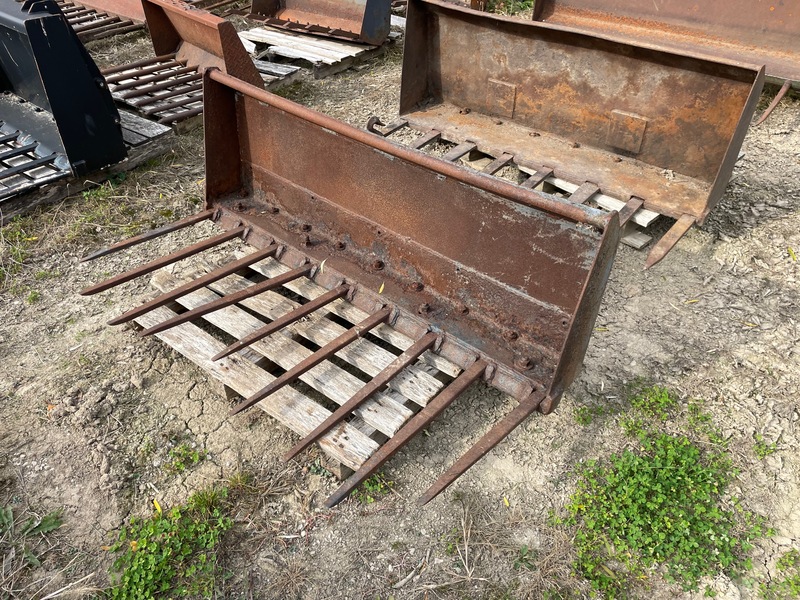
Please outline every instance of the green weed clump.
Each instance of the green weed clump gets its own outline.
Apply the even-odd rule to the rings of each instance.
[[[692,433],[705,438],[702,445],[682,434],[664,432],[663,423],[676,419],[672,413],[678,400],[665,388],[645,388],[631,400],[632,412],[622,420],[623,429],[636,436],[638,449],[628,449],[605,460],[588,462],[580,471],[577,489],[567,506],[568,517],[560,522],[575,528],[576,561],[573,568],[607,598],[626,597],[637,581],[644,582],[657,570],[668,580],[677,582],[686,590],[697,589],[701,577],[722,572],[734,577],[751,567],[747,554],[754,540],[768,534],[763,518],[743,510],[725,491],[736,473],[727,454],[727,446],[698,407],[690,412]]]
[[[116,543],[111,547],[111,551],[119,554],[113,564],[113,570],[120,574],[117,584],[107,592],[107,597],[116,600],[149,600],[157,598],[211,597],[221,576],[221,570],[217,561],[217,549],[223,534],[233,525],[226,513],[224,504],[227,498],[227,488],[195,493],[184,506],[177,506],[163,513],[158,506],[156,514],[146,519],[133,518],[127,527],[122,530]]]
[[[166,464],[165,468],[169,473],[176,474],[182,473],[189,467],[197,465],[207,457],[207,451],[200,449],[196,449],[184,443],[172,448],[169,452],[170,462]]]
[[[788,600],[800,598],[800,552],[796,549],[791,549],[780,558],[777,563],[777,570],[781,577],[774,578],[768,583],[761,583],[760,588],[761,597],[767,600]]]
[[[386,479],[383,473],[377,473],[366,480],[350,494],[362,504],[371,504],[389,493],[395,482]]]

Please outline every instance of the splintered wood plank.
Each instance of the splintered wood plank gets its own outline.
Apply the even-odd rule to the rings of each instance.
[[[401,350],[407,350],[415,341],[387,325],[378,325],[371,333]],[[283,286],[284,287],[310,300],[314,299],[328,291],[321,286],[306,278],[301,278]],[[367,313],[347,302],[336,301],[328,305],[326,309],[352,323],[357,323],[367,317]],[[432,352],[427,352],[422,355],[422,360],[444,373],[452,377],[457,376],[462,370],[459,366]],[[269,259],[251,266],[250,268],[268,277],[273,277],[287,271],[288,267],[273,259]],[[239,249],[236,253],[237,258],[247,253]]]
[[[243,358],[235,355],[227,357],[219,361],[211,361],[210,357],[223,349],[226,345],[190,322],[155,335],[160,339],[203,369],[216,379],[244,397],[250,396],[273,381],[275,377]],[[307,436],[332,413],[293,388],[285,387],[257,404],[265,412],[301,436]],[[356,470],[379,448],[379,444],[351,425],[344,422],[319,441],[321,448],[334,459]],[[164,306],[147,313],[136,319],[137,323],[146,328],[153,326],[177,314]]]
[[[423,407],[444,386],[442,382],[424,371],[411,365],[393,379],[389,386],[408,399]],[[370,376],[375,376],[395,359],[395,355],[364,338],[360,338],[335,354]],[[320,346],[327,344],[346,331],[346,328],[324,317],[326,311],[320,310],[292,326],[292,330]],[[266,292],[250,299],[244,300],[241,304],[272,319],[279,317],[299,305],[275,292]],[[237,275],[232,275],[223,280],[213,283],[209,287],[218,293],[229,294],[253,285],[249,280]],[[332,303],[343,303],[342,299]]]
[[[302,381],[339,405],[343,404],[365,385],[362,381],[329,361],[324,361],[300,377]],[[378,393],[354,413],[361,418],[370,426],[390,437],[414,414],[408,409],[384,394]],[[313,352],[285,335],[267,337],[249,347],[288,371]],[[234,305],[207,314],[203,318],[225,332],[239,339],[263,326],[264,322]],[[220,298],[217,294],[207,288],[203,288],[185,296],[179,297],[176,301],[190,310]],[[158,271],[152,278],[153,285],[163,292],[173,289],[182,283],[165,271]]]

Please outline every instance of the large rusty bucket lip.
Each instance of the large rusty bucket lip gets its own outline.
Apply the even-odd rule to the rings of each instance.
[[[560,0],[543,0],[536,3],[532,19],[536,22],[607,39],[728,64],[766,66],[767,78],[773,82],[785,80],[793,81],[795,87],[800,85],[800,44],[791,50],[781,47],[779,42],[771,45],[738,39],[725,30],[714,36],[713,24],[708,23],[711,30],[671,23],[667,19],[659,20],[658,15],[643,15],[619,14],[612,11],[580,6],[580,1],[569,6],[561,6]],[[759,28],[756,32],[768,38],[773,34],[762,27],[758,21],[754,24]],[[800,3],[797,3],[794,21],[800,23]],[[569,25],[570,19],[581,24]],[[796,34],[800,37],[800,26]]]
[[[691,58],[755,71],[759,71],[763,65],[749,61],[739,61],[702,52],[684,51],[671,47],[666,47],[655,42],[633,42],[622,36],[562,24],[536,20],[524,21],[517,18],[494,13],[484,13],[459,4],[455,4],[444,0],[411,0],[415,2],[432,5],[448,11],[461,13],[469,16],[508,23],[525,27],[538,28],[575,34],[588,38],[599,39],[624,45],[631,48],[643,48],[677,56]]]

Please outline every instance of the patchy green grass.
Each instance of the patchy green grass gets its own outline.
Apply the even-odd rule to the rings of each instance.
[[[768,456],[775,453],[777,450],[777,442],[768,443],[761,434],[756,433],[754,436],[754,452],[758,459],[762,460]]]
[[[0,590],[12,594],[7,597],[26,597],[24,590],[15,590],[17,581],[22,578],[27,571],[40,567],[44,554],[54,547],[49,535],[64,523],[59,509],[40,517],[27,511],[17,511],[16,516],[11,506],[0,506],[0,566]]]
[[[33,232],[33,220],[29,217],[16,217],[0,229],[0,291],[11,286],[14,276],[19,273],[30,254],[31,249],[39,239]]]
[[[782,556],[778,561],[776,566],[779,576],[772,579],[770,582],[761,584],[759,589],[761,597],[767,600],[788,600],[800,598],[800,552],[796,549],[791,549]]]

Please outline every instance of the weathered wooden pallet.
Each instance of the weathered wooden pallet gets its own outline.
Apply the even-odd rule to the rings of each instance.
[[[595,186],[586,182],[572,182],[557,177],[541,167],[535,168],[529,165],[517,164],[512,153],[502,153],[497,157],[478,150],[477,145],[466,140],[448,139],[442,132],[429,130],[424,131],[416,129],[404,119],[400,119],[378,130],[373,128],[373,132],[390,137],[399,132],[413,132],[413,139],[408,139],[408,133],[402,142],[418,150],[439,156],[452,162],[459,162],[473,169],[492,175],[500,174],[502,169],[511,169],[503,173],[504,178],[509,179],[527,188],[541,190],[580,204],[585,204],[609,211],[619,211],[623,215],[627,202],[603,193]],[[645,231],[661,214],[640,207],[630,215],[625,215],[628,219],[620,242],[636,249],[642,249],[652,241],[652,237]]]
[[[241,339],[304,303],[319,297],[328,291],[305,276],[272,290],[202,316],[206,324],[184,323],[155,335],[206,371],[227,388],[246,398],[267,385],[283,371],[289,370],[368,315],[342,297],[295,323],[253,344],[246,350],[215,361],[210,359],[234,341]],[[332,414],[332,409],[344,404],[414,342],[387,324],[382,324],[301,376],[298,383],[283,388],[257,404],[260,408],[300,436],[306,436]],[[320,440],[320,447],[331,459],[351,469],[357,469],[418,412],[462,370],[455,365],[430,351],[391,380],[386,390],[376,394]],[[268,258],[247,268],[245,273],[234,274],[178,298],[176,305],[156,309],[136,318],[138,325],[149,328],[176,315],[176,311],[191,310],[216,299],[250,287],[260,279],[275,277],[291,269],[275,258]],[[184,271],[185,278],[161,269],[154,274],[152,283],[160,292],[167,292],[195,278],[199,269],[208,272],[220,266],[205,260]],[[253,250],[244,246],[236,253],[240,258]]]
[[[186,62],[177,60],[174,55],[166,55],[107,69],[102,71],[114,99],[119,103],[134,110],[143,116],[165,125],[176,125],[201,115],[203,111],[202,75],[195,66],[187,66]],[[261,75],[267,89],[275,89],[291,82],[299,73],[301,67],[255,60],[254,64]]]
[[[91,187],[115,175],[135,168],[150,159],[163,154],[171,147],[173,136],[170,128],[144,119],[127,111],[120,111],[121,124],[124,141],[128,151],[127,158],[116,164],[83,177],[78,178],[66,175],[52,182],[35,178],[36,173],[19,173],[16,177],[29,179],[30,189],[0,202],[0,225],[4,224],[14,217],[27,212],[40,205],[58,202]],[[0,184],[0,188],[14,183],[13,179],[4,179]]]
[[[83,6],[68,0],[57,0],[57,3],[80,40],[84,43],[109,37],[137,31],[144,29],[144,23],[137,23],[131,20]]]
[[[309,66],[315,78],[323,78],[374,58],[383,54],[389,45],[397,39],[397,34],[391,34],[387,43],[380,46],[372,46],[325,38],[308,34],[296,33],[266,26],[240,32],[239,36],[248,52],[258,59],[285,60]]]

